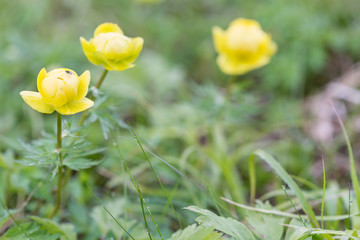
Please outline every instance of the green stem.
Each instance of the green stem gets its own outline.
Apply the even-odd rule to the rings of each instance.
[[[229,78],[229,82],[225,90],[225,95],[226,99],[230,101],[230,98],[232,93],[233,87],[236,83],[238,78],[238,75],[231,75]]]
[[[108,72],[108,70],[106,69],[104,69],[103,73],[95,86],[96,89],[99,89],[103,82]]]
[[[105,68],[104,70],[98,81],[95,86],[96,89],[99,89],[101,86],[108,72],[107,68],[106,70]],[[82,126],[85,120],[88,115],[88,111],[84,111],[81,116],[80,120],[79,121],[79,126]],[[91,100],[95,100],[95,97],[93,93],[91,93],[89,97]]]
[[[60,208],[61,204],[61,199],[62,185],[63,187],[62,180],[62,173],[63,169],[62,162],[62,155],[61,151],[62,145],[62,129],[61,114],[59,113],[57,113],[57,150],[59,162],[58,169],[58,182],[57,195],[57,199],[55,208],[50,216],[50,218],[53,218],[56,214]]]

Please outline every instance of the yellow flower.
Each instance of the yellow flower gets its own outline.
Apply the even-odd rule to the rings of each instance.
[[[275,54],[277,47],[275,43],[271,40],[271,36],[263,31],[257,21],[247,19],[239,18],[230,23],[228,30],[224,30],[219,27],[215,26],[212,30],[215,49],[220,54],[217,58],[217,63],[220,68],[225,74],[236,75],[242,74],[265,65],[270,61],[271,56]]]
[[[90,62],[96,65],[103,65],[106,70],[112,70],[121,71],[136,66],[132,63],[136,60],[142,49],[143,43],[142,37],[130,38],[124,35],[123,32],[117,24],[111,23],[103,23],[97,27],[94,33],[94,37],[88,43],[84,38],[80,37],[81,44],[84,52],[86,56]]]
[[[55,69],[47,73],[44,67],[39,73],[37,79],[37,87],[39,92],[25,91],[19,92],[24,101],[32,108],[42,113],[51,114],[54,110],[63,115],[71,115],[85,110],[93,106],[94,102],[91,100],[85,97],[88,91],[88,87],[90,82],[90,73],[87,69],[80,77],[72,70],[65,68],[61,68]]]

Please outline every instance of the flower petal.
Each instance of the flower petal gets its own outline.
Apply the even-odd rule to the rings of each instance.
[[[88,91],[88,89],[90,82],[91,76],[89,71],[87,70],[81,75],[80,75],[79,79],[79,83],[77,91],[77,95],[74,99],[74,101],[78,101],[83,99],[86,95]]]
[[[111,69],[108,69],[105,67],[107,70],[116,71],[121,71],[125,70],[129,68],[135,67],[135,65],[133,64],[129,64],[123,61],[119,61],[119,62],[110,63],[111,65]]]
[[[96,51],[95,50],[95,46],[91,43],[93,42],[88,42],[83,38],[81,37],[80,39],[83,50],[85,54],[89,61],[95,65],[103,65],[105,69],[109,70],[113,70],[113,68],[102,52]]]
[[[225,55],[220,54],[217,59],[217,60],[218,65],[222,71],[226,74],[233,75],[237,75],[244,74],[252,70],[260,67],[265,65],[270,62],[270,58],[268,57],[264,57],[254,62],[247,62],[235,61],[229,57]]]
[[[47,72],[45,68],[42,68],[37,77],[37,85],[38,91],[39,91],[42,96],[43,94],[42,87],[42,83],[46,76],[47,76]]]
[[[70,115],[78,113],[86,110],[94,105],[94,102],[91,100],[87,98],[85,98],[79,101],[72,101],[60,107],[56,108],[56,111],[63,115]]]
[[[217,52],[222,53],[226,51],[226,39],[224,30],[219,27],[216,26],[212,28],[212,32],[213,36],[214,46]]]
[[[132,50],[130,57],[123,60],[125,62],[129,64],[133,63],[136,60],[140,53],[142,49],[144,41],[143,38],[139,37],[138,37],[131,39],[131,44],[133,49]]]
[[[42,102],[42,96],[37,92],[27,91],[23,91],[19,93],[23,99],[30,107],[39,112],[44,113],[50,114],[51,113],[54,111],[54,108],[50,105],[46,103]]]
[[[112,23],[104,23],[100,25],[95,29],[94,36],[95,37],[100,34],[102,33],[113,32],[117,32],[123,34],[123,32],[120,27],[116,24]]]

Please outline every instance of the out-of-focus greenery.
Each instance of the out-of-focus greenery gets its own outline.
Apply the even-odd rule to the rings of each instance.
[[[191,205],[240,216],[241,214],[218,198],[224,196],[243,203],[249,202],[248,159],[255,149],[262,148],[272,153],[289,173],[311,181],[316,181],[311,171],[318,156],[318,147],[303,131],[305,117],[302,111],[303,99],[337,77],[360,58],[360,2],[355,0],[306,0],[300,1],[278,0],[261,1],[155,0],[120,0],[61,0],[57,1],[35,0],[0,0],[0,148],[0,197],[10,210],[17,208],[43,178],[47,179],[37,191],[24,212],[46,218],[55,203],[54,193],[55,179],[51,179],[51,169],[40,166],[25,166],[18,164],[26,158],[27,153],[20,143],[43,139],[45,135],[54,133],[56,117],[52,115],[39,114],[22,102],[19,92],[23,90],[36,90],[36,76],[41,68],[67,67],[79,72],[89,69],[92,75],[92,84],[101,76],[102,68],[89,63],[82,52],[79,36],[90,39],[96,26],[104,22],[118,23],[127,36],[145,38],[144,48],[136,63],[136,67],[122,72],[109,72],[84,133],[84,138],[95,146],[107,148],[102,153],[93,155],[93,161],[103,160],[99,165],[72,174],[64,191],[63,210],[57,220],[62,223],[72,223],[80,239],[97,239],[101,237],[119,237],[124,233],[96,202],[85,183],[89,184],[115,217],[126,223],[125,227],[137,233],[137,239],[146,239],[138,198],[119,158],[118,147],[139,184],[164,236],[168,237],[179,228],[160,187],[127,126],[127,121],[131,124],[147,149],[149,157],[169,194],[184,226],[193,223],[194,215],[180,208]],[[211,33],[212,26],[217,25],[226,28],[231,21],[239,17],[256,19],[278,44],[278,52],[267,66],[237,78],[236,83],[230,85],[230,77],[222,74],[216,65]],[[273,175],[266,167],[257,167],[257,193],[263,194],[279,186]],[[74,126],[78,123],[79,115],[64,118]],[[59,234],[69,228],[50,224]],[[183,176],[166,165],[163,160],[175,167]],[[286,198],[279,196],[275,200],[281,203]],[[45,223],[34,220],[37,228]],[[336,171],[333,166],[327,165],[328,171]]]

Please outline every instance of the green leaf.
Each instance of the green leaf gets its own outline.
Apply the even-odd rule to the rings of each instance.
[[[90,159],[84,158],[72,158],[64,161],[63,164],[71,169],[75,170],[86,169],[99,164],[102,160],[94,161]]]
[[[74,231],[74,226],[70,224],[59,225],[59,224],[49,219],[40,218],[36,216],[32,216],[29,218],[40,224],[44,230],[51,234],[61,234],[61,240],[76,240],[76,234]]]
[[[221,238],[222,234],[213,231],[214,229],[213,227],[207,228],[202,227],[204,226],[197,226],[194,224],[187,227],[183,230],[180,230],[173,234],[168,240],[213,240],[224,239],[226,238]]]
[[[214,227],[215,229],[235,238],[241,240],[255,240],[254,236],[248,228],[242,223],[232,218],[226,218],[218,216],[210,211],[205,209],[200,208],[195,206],[190,206],[185,208],[185,209],[201,214],[202,216],[196,219],[199,224],[207,228]]]
[[[62,235],[59,233],[52,234],[41,228],[42,227],[38,224],[33,222],[27,222],[11,228],[0,238],[2,240],[22,240],[26,239],[35,240],[57,240]]]
[[[312,230],[307,228],[300,228],[296,230],[291,236],[289,240],[304,240],[311,235]]]
[[[284,226],[283,228],[282,224],[284,221],[284,219],[276,216],[265,214],[260,214],[252,212],[247,212],[246,215],[246,220],[251,226],[254,230],[254,231],[264,239],[271,240],[276,240],[281,239],[283,232]],[[266,208],[271,208],[268,203],[267,205],[263,204],[261,206],[257,206],[257,207]]]

